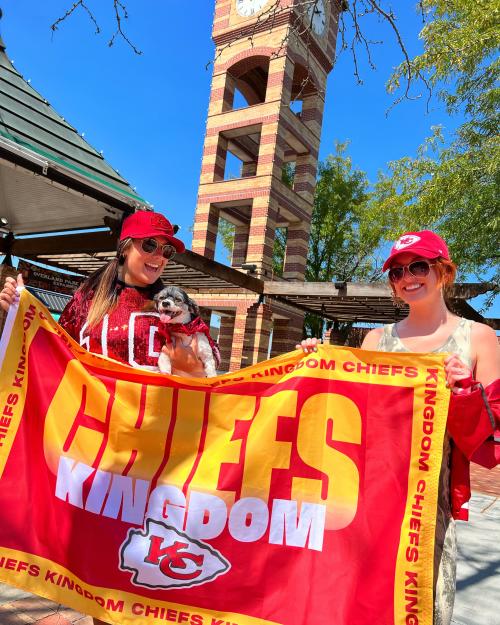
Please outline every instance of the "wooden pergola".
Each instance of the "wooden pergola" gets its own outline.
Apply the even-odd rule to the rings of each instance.
[[[408,314],[408,306],[396,306],[391,297],[391,290],[386,283],[355,283],[343,282],[321,283],[305,283],[300,286],[294,283],[272,282],[265,284],[264,291],[266,295],[280,299],[327,319],[340,322],[383,323],[400,320]],[[453,285],[448,304],[457,315],[478,321],[487,323],[496,329],[500,329],[499,319],[485,319],[466,301],[491,291],[495,285],[488,283],[465,283]]]
[[[369,324],[384,323],[400,320],[406,316],[407,309],[396,306],[392,300],[389,287],[384,283],[357,283],[335,282],[327,283],[272,281],[264,281],[256,278],[241,269],[233,268],[186,250],[183,254],[178,255],[166,266],[162,276],[164,282],[178,285],[194,295],[198,292],[231,293],[248,292],[279,301],[302,311],[312,313],[331,321]],[[86,276],[110,260],[115,255],[116,233],[110,230],[101,230],[94,232],[74,232],[70,234],[15,238],[10,244],[10,251],[17,256],[43,263],[54,268],[69,270]],[[455,284],[450,299],[450,305],[457,314],[475,320],[485,322],[496,329],[500,329],[500,321],[496,319],[485,319],[466,301],[490,291],[494,286],[489,283]],[[5,239],[0,239],[0,253],[4,252],[6,247]]]

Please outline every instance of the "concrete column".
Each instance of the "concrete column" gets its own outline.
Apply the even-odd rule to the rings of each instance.
[[[224,180],[227,156],[228,145],[228,141],[223,135],[219,135],[215,156],[215,160],[213,164],[213,181],[220,181]],[[204,159],[204,168],[206,161],[208,159]]]
[[[234,77],[230,74],[226,72],[226,81],[223,92],[222,112],[226,112],[233,109],[234,97],[235,90],[236,84]]]
[[[235,226],[235,234],[233,246],[231,262],[232,266],[240,266],[246,262],[248,244],[249,234],[249,225],[245,226]]]
[[[270,279],[272,275],[272,260],[275,231],[278,215],[278,204],[269,194],[261,197],[257,197],[253,200],[246,261],[257,266],[256,276],[265,279]]]
[[[306,222],[300,222],[288,226],[285,258],[283,270],[283,278],[292,281],[304,281],[305,277],[305,272],[307,261],[307,256],[309,241],[310,223]]]
[[[210,327],[210,323],[212,311],[210,308],[200,306],[200,315],[201,319],[205,322],[208,327]]]
[[[246,177],[255,176],[257,171],[257,161],[249,161],[243,163],[242,168],[241,177]]]
[[[324,333],[323,340],[324,344],[339,345],[344,345],[344,340],[340,331],[334,327],[332,327]]]
[[[306,200],[312,205],[314,198],[314,192],[316,183],[317,165],[317,154],[306,154],[302,155],[297,155],[294,179],[294,191]]]
[[[231,372],[239,370],[243,366],[247,366],[242,361],[247,316],[248,302],[244,301],[237,303],[236,312],[233,329],[233,341],[229,369]]]
[[[193,251],[210,259],[214,260],[219,218],[219,209],[208,203],[199,203],[196,210],[195,221],[193,230],[192,249]]]

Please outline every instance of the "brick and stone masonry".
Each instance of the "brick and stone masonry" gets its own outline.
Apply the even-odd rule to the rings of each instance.
[[[231,263],[235,268],[251,264],[253,275],[264,280],[282,279],[292,281],[304,281],[327,76],[332,67],[338,24],[338,3],[328,0],[325,4],[327,12],[325,32],[319,33],[304,26],[297,28],[299,17],[299,0],[279,0],[278,5],[270,1],[255,15],[247,17],[238,14],[236,0],[216,0],[213,28],[213,37],[216,48],[192,244],[192,250],[209,258],[214,259],[220,217],[235,224],[235,235]],[[276,301],[264,301],[252,292],[241,290],[237,293],[228,289],[227,293],[195,293],[195,298],[205,310],[219,313],[222,318],[219,337],[224,370],[234,370],[292,349],[302,336],[303,313]],[[273,275],[273,245],[277,227],[286,229],[287,238],[282,277]],[[228,154],[241,160],[241,175],[231,178],[228,174]],[[284,163],[294,164],[294,174],[291,188],[282,180]],[[241,98],[245,99],[248,106],[241,106]]]

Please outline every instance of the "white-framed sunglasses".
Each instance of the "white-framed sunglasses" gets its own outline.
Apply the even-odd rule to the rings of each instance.
[[[436,264],[434,263],[430,263],[425,260],[416,260],[406,265],[390,268],[388,274],[390,282],[397,283],[403,279],[405,271],[408,271],[408,274],[414,277],[419,278],[428,276],[430,272],[430,268]]]

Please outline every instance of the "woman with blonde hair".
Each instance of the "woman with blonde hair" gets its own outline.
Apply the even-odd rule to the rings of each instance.
[[[158,324],[158,316],[149,310],[152,298],[164,287],[160,277],[165,266],[176,252],[183,252],[185,247],[182,241],[174,236],[174,228],[162,214],[141,211],[128,216],[123,222],[116,255],[111,261],[91,275],[80,287],[65,308],[58,322],[77,342],[89,351],[107,356],[134,366],[156,369],[158,356],[164,341],[154,329]],[[24,285],[20,274],[16,280],[8,277],[0,294],[0,304],[6,312],[18,296],[16,288]],[[94,625],[107,625],[104,621],[94,618]]]
[[[107,356],[134,366],[156,368],[158,355],[164,342],[159,335],[150,330],[158,324],[158,317],[149,308],[154,295],[164,287],[160,277],[166,263],[178,252],[183,252],[185,247],[182,241],[174,236],[174,228],[162,214],[145,211],[139,211],[127,217],[122,226],[116,256],[104,266],[96,271],[81,285],[63,311],[59,323],[77,342],[89,351]],[[0,304],[5,311],[17,297],[16,286],[22,286],[22,277],[18,276],[17,281],[8,277],[0,294]]]

